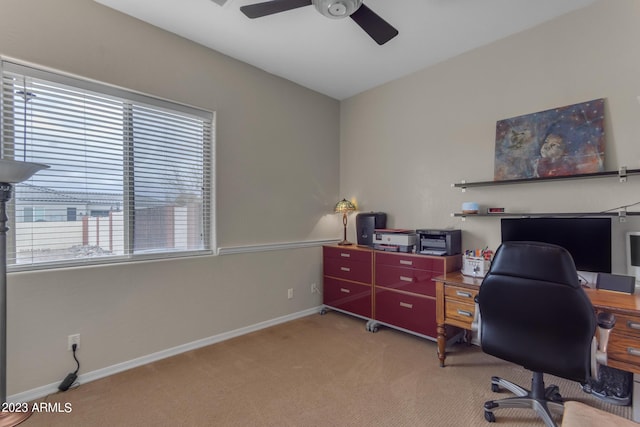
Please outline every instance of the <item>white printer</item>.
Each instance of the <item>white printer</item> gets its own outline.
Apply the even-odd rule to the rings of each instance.
[[[408,253],[413,252],[416,242],[416,234],[414,230],[398,229],[375,229],[372,241],[374,249],[395,252],[403,252]]]

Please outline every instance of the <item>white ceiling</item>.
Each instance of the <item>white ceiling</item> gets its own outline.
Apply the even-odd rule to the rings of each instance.
[[[94,0],[100,3],[277,75],[339,100],[344,99],[373,87],[409,74],[475,48],[534,26],[568,12],[585,6],[596,0],[363,0],[365,4],[399,31],[399,35],[380,47],[350,18],[336,20],[324,17],[312,5],[251,20],[238,10],[240,6],[265,1],[261,0],[191,0]]]

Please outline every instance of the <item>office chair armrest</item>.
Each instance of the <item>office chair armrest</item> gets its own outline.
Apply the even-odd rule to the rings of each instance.
[[[598,367],[601,365],[607,365],[607,350],[609,338],[611,331],[615,325],[616,319],[612,313],[600,312],[597,317],[598,326],[596,336],[595,334],[592,341],[591,356],[591,377],[597,380],[599,377],[599,372]]]

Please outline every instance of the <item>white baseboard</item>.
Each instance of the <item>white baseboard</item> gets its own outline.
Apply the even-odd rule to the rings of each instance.
[[[124,362],[83,374],[78,376],[78,383],[83,384],[150,363],[196,349],[217,343],[246,334],[279,324],[317,313],[321,310],[322,306],[319,306],[245,327],[174,347]],[[62,380],[61,378],[60,381],[15,394],[7,397],[7,402],[17,403],[20,402],[27,402],[42,398],[50,394],[58,392],[58,386]]]

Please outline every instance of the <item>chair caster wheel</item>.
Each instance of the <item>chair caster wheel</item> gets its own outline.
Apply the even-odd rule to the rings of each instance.
[[[547,387],[545,391],[545,398],[551,401],[559,403],[565,402],[559,391],[559,387],[555,385],[550,385],[552,386]]]
[[[493,384],[492,382],[491,387],[492,392],[496,392],[496,393],[501,391],[501,390],[498,384]]]
[[[493,412],[485,411],[484,414],[485,420],[491,423],[495,422],[496,420],[495,416]]]
[[[547,398],[551,401],[559,403],[563,403],[564,401],[564,400],[560,393],[556,392],[557,393],[554,393],[550,396]]]

